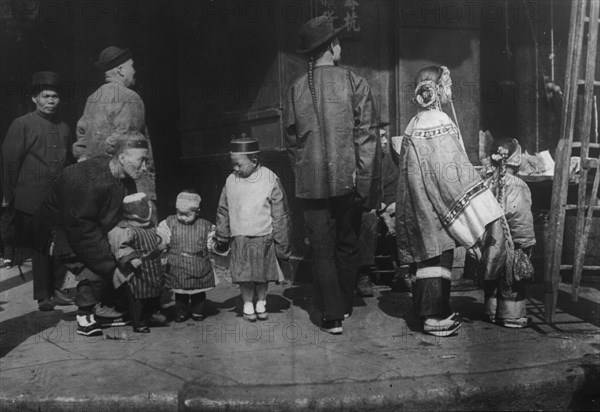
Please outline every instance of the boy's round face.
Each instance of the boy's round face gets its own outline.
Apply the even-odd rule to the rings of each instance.
[[[176,213],[176,214],[178,221],[184,224],[190,224],[195,221],[198,211],[196,210],[189,210],[191,209],[184,210],[180,210],[178,209]]]
[[[231,153],[231,161],[233,168],[233,173],[242,178],[247,178],[253,173],[257,166],[257,164],[249,158],[247,154]]]

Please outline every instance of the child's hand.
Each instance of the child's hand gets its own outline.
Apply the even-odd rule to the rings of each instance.
[[[227,242],[220,241],[215,239],[214,248],[214,252],[219,255],[224,256],[228,255],[229,249],[229,243]]]
[[[130,263],[133,267],[137,269],[138,268],[142,265],[142,260],[139,258],[134,258],[136,259],[132,259]]]

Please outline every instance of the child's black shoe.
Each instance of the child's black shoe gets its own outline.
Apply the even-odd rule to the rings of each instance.
[[[189,314],[185,311],[177,311],[175,318],[175,322],[177,323],[181,323],[184,322],[189,319]]]

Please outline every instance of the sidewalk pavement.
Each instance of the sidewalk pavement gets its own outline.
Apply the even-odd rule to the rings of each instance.
[[[527,310],[534,324],[527,330],[507,329],[484,322],[482,291],[455,292],[452,296],[453,309],[461,312],[466,321],[456,337],[440,338],[424,335],[412,313],[411,295],[378,288],[375,298],[356,299],[353,315],[343,324],[344,334],[336,337],[320,331],[310,284],[272,285],[268,298],[269,320],[252,324],[242,319],[237,287],[223,281],[207,295],[212,305],[221,312],[200,322],[190,321],[161,328],[153,328],[150,334],[133,334],[131,327],[105,328],[103,337],[86,338],[76,334],[75,306],[59,307],[52,312],[39,312],[33,299],[30,267],[24,267],[26,283],[19,277],[17,269],[0,270],[0,411],[141,411],[334,410],[445,410],[530,409],[569,410],[600,409],[600,292],[597,286],[582,287],[579,303],[570,303],[569,285],[561,285],[555,325],[543,324],[543,285],[531,285]]]

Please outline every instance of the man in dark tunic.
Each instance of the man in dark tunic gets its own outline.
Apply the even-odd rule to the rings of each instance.
[[[30,234],[32,217],[46,196],[52,183],[69,161],[68,151],[72,142],[71,132],[66,123],[61,120],[58,114],[58,107],[60,102],[58,74],[46,71],[34,73],[32,81],[32,100],[36,107],[34,111],[14,120],[10,126],[2,146],[3,184],[4,195],[9,208],[14,209],[15,223],[15,233],[18,245],[27,247],[31,246]],[[52,310],[56,302],[55,295],[55,280],[52,262],[46,254],[32,250],[33,296],[38,302],[39,310],[46,311]]]
[[[117,267],[117,263],[110,247],[107,235],[122,219],[122,201],[127,194],[135,192],[135,181],[145,172],[149,154],[147,140],[141,133],[133,131],[128,133],[113,136],[108,140],[109,152],[115,152],[112,156],[99,156],[67,167],[56,182],[34,218],[36,241],[43,245],[51,243],[51,253],[74,272],[79,280],[75,302],[78,307],[77,314],[78,334],[89,336],[103,334],[94,316],[94,307],[103,299],[107,285],[111,284]]]
[[[334,334],[342,334],[342,320],[352,312],[354,290],[356,285],[358,239],[361,223],[361,208],[374,209],[379,206],[381,191],[381,151],[377,116],[371,90],[365,79],[346,69],[337,67],[342,50],[337,35],[341,29],[334,29],[332,19],[324,15],[308,21],[301,29],[301,45],[298,51],[308,56],[308,71],[292,82],[288,90],[283,118],[292,165],[295,170],[295,190],[303,205],[306,230],[313,249],[313,274],[323,311],[322,330]]]

